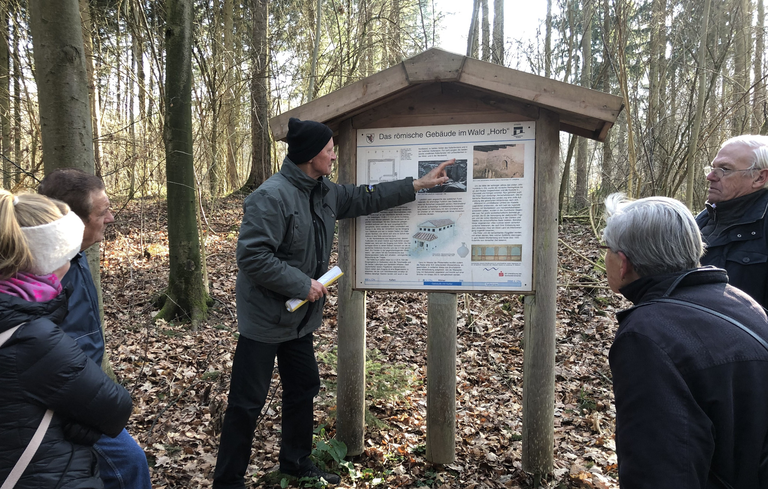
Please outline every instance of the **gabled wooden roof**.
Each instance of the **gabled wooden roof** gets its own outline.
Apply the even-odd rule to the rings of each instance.
[[[467,122],[500,121],[513,115],[516,120],[537,120],[539,109],[546,109],[560,114],[561,130],[603,142],[608,130],[615,122],[624,104],[620,97],[565,83],[490,63],[432,48],[394,66],[275,117],[269,121],[275,141],[286,138],[289,117],[323,122],[336,131],[340,122],[352,117],[359,119],[358,127],[399,127]]]

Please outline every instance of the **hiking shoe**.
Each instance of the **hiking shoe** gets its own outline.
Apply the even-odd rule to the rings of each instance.
[[[319,479],[323,479],[329,484],[336,485],[341,482],[341,477],[337,474],[325,472],[321,470],[313,464],[312,466],[296,476],[300,478],[305,477],[314,477]]]

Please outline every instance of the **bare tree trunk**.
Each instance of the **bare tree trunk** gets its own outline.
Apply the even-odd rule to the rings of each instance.
[[[488,0],[481,0],[482,18],[482,42],[481,59],[484,61],[490,61],[490,30],[489,15]]]
[[[568,57],[566,63],[564,77],[563,81],[567,83],[571,75],[572,63],[574,52],[574,38],[575,34],[574,21],[574,3],[567,1],[565,15],[568,23],[561,23],[561,35],[567,39],[567,49]],[[567,156],[564,162],[563,172],[561,178],[558,203],[559,207],[559,219],[561,219],[565,209],[568,209],[568,193],[570,181],[572,158],[576,143],[577,136],[572,136],[569,143]],[[566,37],[566,30],[569,33]]]
[[[616,25],[618,36],[618,43],[616,51],[618,54],[619,70],[617,74],[622,96],[624,98],[628,148],[629,172],[627,186],[627,194],[631,197],[637,197],[637,188],[636,184],[637,177],[636,158],[632,120],[632,112],[629,94],[628,79],[629,74],[626,57],[627,41],[627,0],[617,0],[616,5]]]
[[[493,31],[491,51],[492,54],[491,61],[496,64],[503,65],[504,63],[505,52],[504,39],[504,0],[494,0],[494,10]]]
[[[13,134],[14,148],[14,161],[17,166],[16,171],[16,184],[21,183],[22,179],[22,174],[25,166],[22,161],[21,140],[22,123],[21,106],[21,70],[19,57],[18,20],[15,15],[18,13],[18,6],[14,10],[13,33],[13,47],[12,51],[13,59],[13,92],[14,128]]]
[[[94,169],[93,141],[87,76],[78,0],[38,0],[29,3],[31,32],[32,32],[42,136],[45,174],[62,167],[77,167],[93,175]]]
[[[753,65],[754,69],[754,77],[755,83],[752,107],[753,109],[752,130],[750,131],[754,134],[760,133],[762,127],[766,119],[766,114],[768,111],[768,100],[766,100],[766,83],[764,79],[763,65],[765,46],[765,17],[764,0],[757,0],[757,13],[755,35],[755,57]]]
[[[666,0],[653,0],[652,7],[651,34],[649,58],[648,62],[649,70],[649,99],[646,117],[646,124],[648,136],[648,160],[649,168],[656,170],[665,166],[661,156],[661,142],[662,134],[659,126],[660,122],[659,114],[660,110],[661,90],[662,81],[665,77],[663,62],[665,56],[666,40],[665,8]]]
[[[610,49],[609,41],[611,29],[610,0],[603,0],[603,66],[601,73],[601,88],[604,93],[612,93],[610,82],[610,76],[609,61],[613,56]],[[601,166],[601,172],[599,202],[612,191],[613,155],[611,144],[611,138],[613,131],[608,131],[603,144],[603,154]]]
[[[402,57],[401,36],[401,26],[400,28],[401,11],[400,0],[392,0],[391,5],[391,9],[389,29],[390,34],[389,35],[390,44],[389,49],[389,67],[401,61]]]
[[[79,0],[79,6],[82,23],[83,42],[85,51],[85,64],[88,82],[88,89],[90,101],[90,108],[92,123],[94,162],[95,174],[102,175],[102,155],[100,138],[101,136],[101,115],[98,92],[96,81],[94,65],[94,58],[92,38],[92,24],[90,8],[88,0]]]
[[[362,11],[361,19],[362,25],[361,31],[362,33],[362,45],[358,47],[359,54],[358,55],[361,59],[359,74],[360,77],[366,77],[374,73],[373,62],[374,31],[373,24],[372,6],[368,0],[359,0],[359,5]],[[355,76],[351,73],[350,75]]]
[[[10,53],[8,41],[9,37],[9,9],[8,2],[2,2],[0,5],[0,123],[3,176],[2,181],[4,188],[9,189],[11,188],[15,179],[13,178],[15,171],[10,159],[11,151],[11,133],[10,129],[11,125],[10,98]]]
[[[706,76],[707,72],[706,63],[706,52],[708,28],[711,4],[711,0],[705,0],[697,56],[697,97],[696,108],[690,140],[686,157],[686,193],[685,197],[686,203],[689,209],[693,209],[694,201],[694,192],[695,176],[694,157],[697,149],[702,117],[707,89]]]
[[[481,0],[473,0],[473,10],[467,42],[467,51],[466,56],[474,58],[478,58],[479,17],[480,5]]]
[[[576,30],[575,25],[575,8],[576,10],[578,0],[567,0],[567,11],[565,15],[568,23],[561,23],[561,36],[567,39],[568,53],[566,64],[564,77],[562,81],[568,84],[573,67],[573,61],[575,50],[575,34]]]
[[[735,27],[735,41],[733,87],[731,95],[734,109],[731,124],[731,135],[736,136],[744,133],[750,126],[748,117],[746,93],[749,89],[749,76],[748,53],[751,44],[749,12],[749,0],[735,0]]]
[[[317,64],[319,53],[322,13],[322,0],[317,0],[316,9],[314,45],[311,62],[310,73],[310,83],[307,96],[309,101],[313,100],[316,88]]]
[[[129,144],[130,152],[128,156],[129,190],[129,199],[134,197],[136,190],[136,149],[137,151],[135,124],[136,126],[134,102],[136,81],[134,77],[129,77],[128,82],[128,87],[126,100],[128,112],[128,124]],[[140,62],[139,58],[141,54],[137,54],[136,37],[132,29],[131,36],[131,69],[132,73],[136,73],[137,66]]]
[[[239,113],[235,99],[234,72],[235,68],[233,32],[234,22],[234,0],[224,0],[223,14],[224,36],[225,88],[223,95],[224,117],[226,124],[226,149],[227,181],[229,189],[239,189],[239,180],[237,168],[238,164],[237,151],[238,146],[237,123]]]
[[[545,77],[550,79],[551,75],[552,53],[552,0],[547,0],[546,26],[545,27],[546,31],[545,38]]]
[[[579,136],[578,141],[576,164],[576,183],[574,191],[574,203],[577,209],[581,209],[586,208],[589,204],[588,159],[588,139]],[[582,63],[582,70],[581,85],[587,88],[591,88],[591,78],[592,72],[591,68],[592,56],[592,29],[593,5],[591,0],[584,1],[584,13],[582,47],[583,56]]]
[[[193,0],[166,0],[167,18],[166,31],[166,116],[164,134],[166,153],[168,232],[170,267],[167,294],[162,310],[157,314],[156,319],[170,320],[176,317],[191,321],[195,328],[206,316],[209,299],[203,279],[203,263],[205,259],[201,249],[196,217],[197,205],[193,157],[191,98],[192,76],[192,32]]]
[[[256,188],[271,175],[271,147],[268,120],[269,113],[268,96],[269,81],[268,76],[268,45],[267,41],[268,27],[268,0],[254,0],[252,43],[251,114],[251,126],[252,152],[251,172],[243,190],[248,191]]]
[[[564,165],[563,173],[561,179],[558,196],[558,218],[559,222],[562,222],[562,217],[566,208],[566,196],[570,179],[570,175],[571,163],[578,136],[572,135],[570,140]]]
[[[211,83],[210,84],[209,92],[211,103],[211,123],[210,140],[211,156],[210,165],[208,169],[208,189],[211,197],[216,198],[221,194],[221,165],[220,161],[221,155],[219,149],[219,131],[221,116],[221,112],[219,84],[219,68],[222,59],[220,53],[221,40],[220,27],[220,16],[218,12],[218,1],[214,6],[212,27],[211,28],[211,36],[214,40],[211,44],[211,54],[212,62],[207,63]]]

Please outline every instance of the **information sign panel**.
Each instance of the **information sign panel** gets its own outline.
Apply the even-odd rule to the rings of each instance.
[[[450,179],[445,185],[418,192],[415,202],[357,219],[355,287],[359,289],[450,291],[532,292],[535,122],[511,122],[504,123],[475,124],[357,130],[357,184],[373,185],[410,176],[418,179],[444,160],[455,158],[457,162],[446,170]]]

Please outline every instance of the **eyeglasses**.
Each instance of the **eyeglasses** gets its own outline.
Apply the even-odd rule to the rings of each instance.
[[[722,178],[737,172],[746,172],[753,171],[755,168],[754,164],[746,169],[735,169],[716,167],[710,165],[705,168],[707,174],[714,173],[717,178]]]
[[[598,245],[599,250],[612,251],[610,247],[607,245],[602,243]]]

